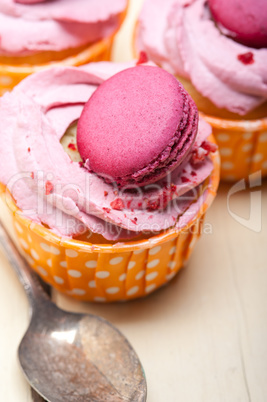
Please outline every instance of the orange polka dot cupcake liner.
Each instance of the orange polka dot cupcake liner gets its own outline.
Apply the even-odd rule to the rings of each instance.
[[[221,162],[221,180],[228,181],[236,181],[242,179],[248,179],[249,175],[257,172],[261,172],[262,177],[267,176],[267,117],[262,119],[242,121],[228,120],[210,116],[200,113],[203,118],[212,126],[214,136],[219,147]]]
[[[59,237],[47,228],[28,219],[19,210],[10,194],[2,187],[2,196],[12,216],[15,231],[20,249],[32,269],[38,273],[43,280],[59,291],[82,301],[104,302],[123,301],[146,296],[171,280],[184,265],[190,256],[196,242],[201,235],[205,214],[207,210],[215,198],[219,182],[219,157],[218,152],[212,155],[214,170],[205,183],[206,195],[205,199],[198,211],[187,225],[181,230],[170,229],[161,234],[153,236],[148,239],[114,244],[93,244],[79,240]]]

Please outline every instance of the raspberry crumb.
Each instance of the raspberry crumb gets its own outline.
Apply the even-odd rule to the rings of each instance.
[[[176,190],[176,184],[175,186],[172,182],[171,187],[171,191],[173,194]]]
[[[108,213],[110,213],[111,209],[109,208],[103,207],[103,210],[107,212]]]
[[[248,53],[240,54],[237,56],[238,60],[242,62],[242,63],[246,65],[253,64],[254,62],[254,56],[252,52],[246,52]]]
[[[186,183],[190,181],[187,177],[183,176],[181,178],[182,183]]]
[[[50,181],[46,181],[45,186],[45,194],[48,195],[52,193],[53,191],[54,186],[53,185]]]
[[[74,151],[78,150],[77,149],[75,145],[76,144],[71,143],[69,145],[68,143],[68,148]]]
[[[201,145],[202,148],[209,152],[215,152],[217,149],[217,145],[208,141],[203,141]]]
[[[110,203],[112,209],[119,210],[123,210],[124,208],[124,204],[122,199],[120,198],[118,198],[116,199]]]
[[[136,61],[136,65],[141,65],[139,64],[147,63],[148,61],[148,57],[145,51],[141,51],[139,54],[139,58],[137,62]]]
[[[105,197],[108,196],[108,192],[106,191],[104,191],[104,195]]]
[[[147,210],[149,211],[153,211],[159,209],[160,200],[159,202],[159,200],[151,201],[153,200],[148,200],[147,203]]]
[[[195,171],[191,171],[191,175],[194,176],[198,175],[197,174]]]
[[[28,146],[28,152],[32,151],[31,150],[30,146],[29,148]]]
[[[131,219],[131,222],[136,225],[137,223],[135,219]]]

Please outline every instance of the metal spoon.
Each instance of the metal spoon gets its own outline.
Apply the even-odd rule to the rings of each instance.
[[[23,259],[1,223],[0,224],[0,243],[6,252],[8,259],[18,276],[26,292],[31,308],[31,319],[29,327],[20,344],[18,353],[21,366],[30,385],[44,398],[49,402],[99,402],[146,401],[146,382],[141,364],[134,350],[125,337],[113,326],[103,318],[89,314],[80,314],[65,312],[52,303],[37,277]]]

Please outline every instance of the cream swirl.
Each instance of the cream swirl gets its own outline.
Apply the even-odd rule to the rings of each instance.
[[[7,186],[22,212],[36,222],[48,225],[54,232],[63,236],[71,236],[81,231],[90,230],[95,233],[99,233],[108,239],[116,239],[133,237],[144,231],[158,231],[172,227],[182,228],[196,214],[205,198],[205,190],[199,187],[213,170],[213,165],[208,155],[213,146],[205,140],[212,131],[207,123],[200,121],[197,137],[188,159],[168,176],[153,184],[129,192],[106,183],[102,178],[89,172],[78,162],[72,161],[61,145],[60,141],[70,124],[78,119],[87,100],[102,82],[117,72],[133,65],[133,63],[121,64],[102,62],[88,65],[79,68],[63,67],[55,68],[32,75],[23,81],[10,93],[6,93],[0,100],[0,117],[1,123],[0,136],[2,144],[0,154],[2,165],[0,173],[0,181]]]
[[[236,42],[221,33],[212,19],[205,0],[152,0],[146,0],[139,21],[137,37],[137,47],[141,50],[145,50],[150,58],[170,72],[189,79],[197,90],[220,108],[225,108],[230,111],[242,115],[247,113],[263,103],[267,100],[267,48],[253,49]],[[246,65],[242,61],[242,56],[249,54],[251,59]]]
[[[123,13],[127,5],[127,0],[89,0],[59,0],[39,2],[32,4],[21,4],[13,0],[2,0],[0,3],[0,55],[5,56],[25,56],[44,51],[59,51],[82,46],[96,41],[112,35],[120,25],[121,13]]]

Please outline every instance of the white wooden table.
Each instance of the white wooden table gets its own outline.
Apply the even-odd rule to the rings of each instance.
[[[170,284],[145,299],[124,303],[106,305],[79,303],[54,291],[54,298],[59,306],[72,311],[91,312],[102,316],[109,320],[124,333],[137,351],[145,369],[148,385],[148,402],[266,402],[267,396],[267,182],[252,191],[258,191],[255,206],[249,190],[240,192],[230,197],[230,204],[227,208],[227,199],[231,185],[221,184],[218,196],[207,216],[204,234],[196,247],[188,265]],[[23,290],[0,250],[0,402],[31,402],[30,390],[20,371],[17,358],[17,347],[28,323],[28,307],[26,297]],[[121,32],[118,36],[114,53],[114,59],[120,61],[131,60],[130,35],[134,20],[142,1],[132,0],[129,15]],[[1,205],[0,214],[8,225],[4,209]],[[248,218],[252,210],[253,222]]]

